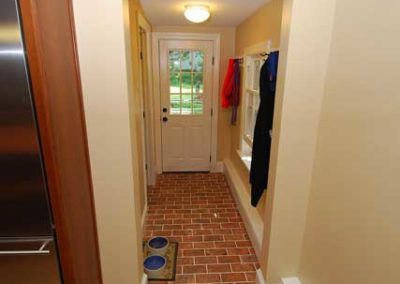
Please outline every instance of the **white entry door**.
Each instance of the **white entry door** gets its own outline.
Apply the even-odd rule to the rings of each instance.
[[[160,40],[161,117],[162,131],[162,164],[164,172],[197,171],[209,171],[211,164],[211,139],[212,115],[211,111],[213,66],[213,41],[175,40]]]

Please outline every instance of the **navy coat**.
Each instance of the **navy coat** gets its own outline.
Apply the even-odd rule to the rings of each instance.
[[[274,52],[269,55],[267,60],[263,65],[261,69],[260,80],[260,103],[255,126],[253,141],[253,146],[251,168],[250,174],[251,194],[251,204],[256,207],[264,191],[267,188],[270,156],[271,141],[270,130],[272,130],[274,112],[275,96],[276,81],[279,52]]]

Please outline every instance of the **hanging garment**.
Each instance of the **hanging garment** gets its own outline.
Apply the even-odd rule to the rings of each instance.
[[[270,130],[272,129],[274,109],[277,72],[279,54],[278,52],[274,52],[269,55],[267,60],[261,68],[260,81],[260,104],[257,116],[253,140],[253,148],[250,175],[251,191],[251,202],[252,206],[256,207],[264,191],[267,187],[270,155],[271,141]]]
[[[240,67],[239,60],[233,59],[229,59],[228,69],[224,81],[222,92],[222,107],[225,108],[232,106],[232,111],[231,124],[235,125],[237,118],[237,108],[239,104],[240,92]]]
[[[239,60],[235,60],[234,63],[234,74],[233,85],[232,94],[230,98],[230,104],[232,107],[231,124],[235,126],[237,119],[237,110],[239,105],[240,95],[240,65]]]
[[[234,73],[234,59],[229,59],[228,67],[227,70],[224,81],[221,95],[221,99],[222,107],[224,108],[228,108],[230,104],[229,99],[231,95],[233,87]]]

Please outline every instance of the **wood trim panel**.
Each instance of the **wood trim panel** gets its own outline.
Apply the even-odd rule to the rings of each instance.
[[[47,175],[49,192],[58,243],[60,260],[63,277],[65,284],[98,284],[102,283],[93,194],[86,132],[80,78],[76,48],[72,4],[70,0],[20,0],[20,8],[30,71],[32,88],[44,158],[45,168]]]

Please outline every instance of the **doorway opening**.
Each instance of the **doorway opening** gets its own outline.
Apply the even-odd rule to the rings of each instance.
[[[156,130],[156,163],[157,173],[170,172],[210,172],[215,171],[217,164],[217,134],[218,112],[219,68],[219,35],[211,34],[182,34],[154,33],[153,37],[154,79],[156,111],[158,115]]]
[[[211,124],[212,109],[211,105],[212,97],[212,42],[206,41],[161,40],[160,45],[161,93],[162,119],[161,123],[162,149],[162,172],[205,171],[210,171],[211,159]]]

